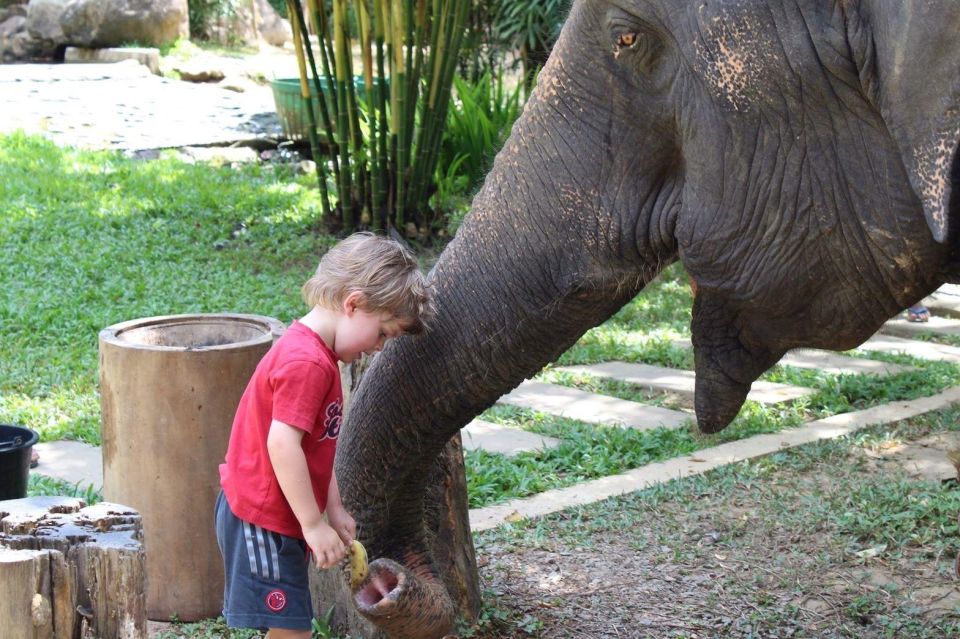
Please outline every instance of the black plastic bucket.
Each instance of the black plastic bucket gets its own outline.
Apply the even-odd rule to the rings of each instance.
[[[23,427],[0,424],[0,500],[22,498],[26,497],[32,449],[33,445],[37,443],[39,436],[35,431]]]

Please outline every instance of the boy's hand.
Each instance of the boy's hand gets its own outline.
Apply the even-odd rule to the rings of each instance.
[[[316,565],[320,569],[328,569],[338,564],[346,555],[346,548],[339,536],[329,525],[322,521],[315,526],[303,530],[306,543],[314,556]]]
[[[355,539],[356,533],[356,523],[352,516],[340,505],[334,505],[332,504],[327,507],[326,513],[330,525],[337,534],[345,546]]]

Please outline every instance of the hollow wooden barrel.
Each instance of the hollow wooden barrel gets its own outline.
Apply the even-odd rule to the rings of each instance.
[[[146,318],[120,323],[102,330],[99,337],[102,420],[103,492],[106,500],[129,505],[141,512],[147,573],[147,618],[167,621],[173,614],[186,622],[221,614],[224,571],[213,527],[213,505],[219,489],[218,467],[224,457],[237,404],[258,362],[284,329],[280,321],[264,316],[232,314],[198,314]]]

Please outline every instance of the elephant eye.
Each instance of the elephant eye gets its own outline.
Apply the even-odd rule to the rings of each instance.
[[[630,63],[644,73],[651,73],[654,69],[664,47],[662,40],[653,30],[641,29],[635,30],[624,30],[612,33],[614,41],[613,57],[624,62],[629,59]]]

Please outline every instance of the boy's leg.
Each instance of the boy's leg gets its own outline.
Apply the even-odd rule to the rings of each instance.
[[[311,631],[307,630],[303,631],[299,631],[280,629],[270,629],[266,635],[266,639],[311,639]]]
[[[313,614],[307,575],[308,562],[305,542],[269,531],[237,518],[221,492],[216,504],[216,529],[225,567],[225,597],[223,614],[230,628],[267,628],[294,632],[294,634],[270,635],[280,637],[309,637]]]

